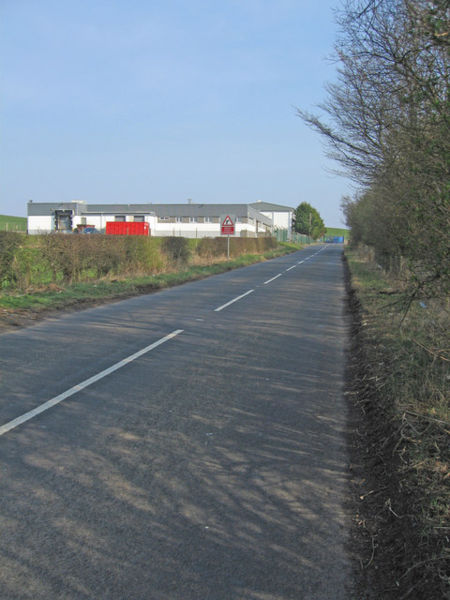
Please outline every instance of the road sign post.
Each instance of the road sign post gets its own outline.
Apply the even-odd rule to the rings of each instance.
[[[235,215],[231,215],[227,214],[228,215],[221,215],[220,219],[221,229],[221,235],[227,235],[227,260],[230,256],[230,235],[235,235],[235,227],[236,219]]]

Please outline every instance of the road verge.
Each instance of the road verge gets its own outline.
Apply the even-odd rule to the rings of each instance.
[[[352,327],[347,393],[356,412],[357,426],[352,441],[352,468],[354,476],[356,505],[354,518],[361,570],[361,598],[384,598],[389,599],[424,598],[435,600],[449,597],[449,472],[448,468],[450,427],[448,403],[449,357],[445,349],[448,315],[444,300],[415,301],[405,313],[403,290],[376,265],[355,251],[346,251],[348,293]]]

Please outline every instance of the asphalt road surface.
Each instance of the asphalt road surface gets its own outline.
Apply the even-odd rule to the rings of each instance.
[[[346,339],[341,246],[313,247],[276,259],[165,291],[58,317],[0,337],[0,599],[211,600],[349,600],[352,596],[352,567],[348,552],[349,519],[345,507],[348,492],[347,411],[342,392]]]

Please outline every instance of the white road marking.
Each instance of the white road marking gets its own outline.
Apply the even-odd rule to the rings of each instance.
[[[291,270],[297,266],[298,265],[295,265],[291,266],[292,267],[286,269],[286,272]]]
[[[304,260],[300,261],[297,263],[299,265],[304,263]]]
[[[282,276],[282,273],[280,273],[270,279],[264,282],[264,285],[268,284],[278,278]]]
[[[49,400],[32,410],[1,426],[0,427],[0,436],[24,423],[43,412],[58,404],[64,400],[89,386],[147,353],[164,343],[180,334],[185,330],[176,330],[164,337],[97,374],[76,385],[59,395]]]
[[[223,305],[213,310],[216,312],[218,312],[222,310],[235,302],[252,293],[253,291],[254,293],[254,289],[252,289],[237,297]]]

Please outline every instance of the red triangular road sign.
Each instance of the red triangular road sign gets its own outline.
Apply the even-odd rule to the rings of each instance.
[[[222,223],[222,226],[233,226],[234,224],[230,216],[226,216],[226,217]]]

